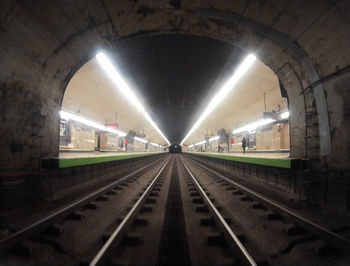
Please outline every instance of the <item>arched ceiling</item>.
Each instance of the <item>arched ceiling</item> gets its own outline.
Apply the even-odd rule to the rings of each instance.
[[[118,48],[113,56],[115,66],[138,96],[158,125],[171,142],[179,143],[203,110],[208,102],[228,77],[233,73],[236,66],[245,54],[233,46],[219,41],[197,36],[181,35],[171,35],[150,36],[120,42]],[[161,137],[109,79],[101,68],[96,59],[92,59],[79,70],[68,84],[62,106],[64,109],[79,113],[102,123],[111,123],[118,120],[120,129],[126,132],[132,129],[146,134],[146,138],[154,142],[165,144]],[[269,68],[257,60],[251,71],[237,85],[235,89],[208,118],[199,129],[202,134],[194,134],[189,139],[189,143],[203,139],[204,131],[214,133],[221,128],[231,129],[234,124],[241,123],[259,118],[264,110],[264,92],[266,94],[269,112],[273,108],[277,108],[277,103],[281,104],[281,108],[286,108],[280,94],[277,78]]]
[[[171,142],[181,142],[192,122],[194,116],[212,92],[216,84],[221,82],[226,77],[226,73],[231,71],[240,60],[242,55],[232,46],[216,40],[200,37],[175,34],[177,35],[168,35],[152,36],[120,42],[117,55],[121,70],[147,105],[152,116]]]
[[[272,70],[260,61],[256,60],[254,64],[251,68],[242,78],[213,112],[209,115],[192,135],[186,140],[185,144],[189,145],[204,140],[207,133],[215,135],[219,129],[223,128],[229,133],[234,129],[255,121],[263,117],[263,112],[272,112],[273,110],[277,112],[287,110],[287,99],[282,97],[279,84],[278,79]]]
[[[139,133],[147,135],[144,138],[153,142],[161,144],[166,144],[162,138],[144,118],[108,77],[96,59],[94,58],[77,71],[69,83],[66,90],[62,105],[63,110],[79,114],[81,116],[103,124],[108,123],[118,123],[118,129],[126,133],[130,130],[134,130]]]

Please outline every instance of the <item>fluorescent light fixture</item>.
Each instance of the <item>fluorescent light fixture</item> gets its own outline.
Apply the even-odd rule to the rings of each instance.
[[[201,141],[197,143],[195,143],[196,146],[199,145],[205,144],[206,142],[206,140],[202,140],[204,141]]]
[[[190,148],[194,146],[201,145],[206,143],[206,140],[205,140],[198,142],[194,144],[188,146],[188,148]],[[211,142],[219,139],[219,136],[215,136],[211,138],[210,137],[209,142]]]
[[[241,133],[247,131],[252,131],[256,130],[256,128],[269,124],[275,121],[276,120],[272,119],[268,118],[270,119],[262,119],[255,122],[251,123],[239,128],[232,131],[234,135],[235,134]]]
[[[138,137],[134,137],[135,140],[143,143],[148,143],[148,141],[144,139]]]
[[[281,119],[285,119],[289,117],[290,113],[289,115],[289,111],[285,111],[287,112],[284,112],[280,115]]]
[[[98,123],[72,113],[61,110],[60,113],[61,120],[62,119],[69,120],[73,120],[81,123],[94,128],[116,134],[123,137],[127,135],[126,133],[115,129],[110,128]],[[137,137],[133,138],[137,141],[144,143],[148,143],[148,141],[144,139]],[[154,143],[150,143],[153,145],[158,147],[162,147],[161,145]]]
[[[193,148],[191,147],[204,144],[208,141],[204,140],[199,142],[198,142],[194,144],[189,145],[188,148]],[[219,136],[215,136],[211,138],[210,137],[209,142],[211,142],[219,139]]]
[[[182,141],[181,146],[186,140],[194,131],[204,120],[215,108],[226,96],[239,80],[247,71],[252,65],[254,62],[256,58],[256,56],[252,54],[249,54],[244,60],[234,73],[226,82],[221,88],[219,91],[210,102],[209,104],[202,114],[191,129],[190,130]]]
[[[167,143],[168,144],[170,145],[170,143],[163,133],[162,132],[158,127],[156,124],[151,118],[147,112],[143,112],[144,117],[150,122],[154,129],[156,129],[156,130],[163,138]]]
[[[158,147],[163,148],[163,146],[156,143],[150,142],[151,145]]]
[[[145,118],[146,120],[150,122],[152,126],[162,137],[170,146],[170,142],[168,140],[159,128],[146,111],[145,109],[134,93],[129,86],[125,81],[120,74],[115,68],[112,63],[104,53],[101,52],[96,55],[96,57],[101,66],[105,71],[111,80],[116,84],[118,88],[124,95],[136,108]]]
[[[219,139],[219,136],[213,136],[215,137],[211,137],[209,140],[209,142],[211,142]]]
[[[81,123],[88,126],[105,131],[121,136],[125,136],[128,135],[124,132],[114,129],[110,128],[98,123],[72,113],[61,110],[60,113],[61,120],[62,119],[69,120],[73,120]]]

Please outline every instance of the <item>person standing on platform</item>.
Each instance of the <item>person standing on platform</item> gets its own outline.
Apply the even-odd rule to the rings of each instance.
[[[125,152],[127,152],[127,148],[128,142],[126,137],[124,142],[125,146]]]
[[[242,139],[242,144],[243,152],[245,155],[246,143],[247,145],[246,140],[245,135]]]

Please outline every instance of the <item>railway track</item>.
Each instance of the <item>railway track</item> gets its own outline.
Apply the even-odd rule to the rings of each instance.
[[[237,257],[239,264],[243,265],[247,265],[256,266],[257,264],[253,258],[246,249],[242,243],[239,238],[233,231],[225,219],[220,212],[215,206],[212,199],[209,198],[208,193],[204,189],[192,172],[189,169],[187,165],[183,162],[184,166],[190,177],[190,182],[194,184],[199,195],[206,207],[210,213],[216,225],[220,230],[226,242],[233,254]]]
[[[125,237],[126,232],[130,226],[134,221],[136,217],[142,209],[142,207],[144,211],[151,211],[151,208],[142,205],[147,202],[147,199],[149,203],[154,203],[156,199],[152,198],[152,200],[148,197],[152,191],[153,195],[151,196],[156,196],[158,189],[154,190],[157,184],[160,185],[163,180],[161,179],[161,175],[168,164],[170,160],[168,160],[155,176],[148,184],[135,203],[127,213],[125,217],[122,219],[117,227],[111,234],[106,241],[106,242],[94,257],[89,264],[91,266],[103,264],[107,262],[110,264],[110,257],[113,257],[115,250],[117,247]],[[129,242],[140,242],[140,240],[135,238]]]
[[[257,265],[234,234],[223,217],[198,183],[190,171],[182,161],[174,157],[170,163],[171,167],[162,176],[162,170],[165,170],[166,164],[154,178],[127,213],[118,226],[111,234],[106,242],[89,264],[94,265],[200,265],[227,264]],[[209,218],[203,218],[203,213],[207,213],[212,212],[218,219],[215,225],[211,225],[187,222],[189,220],[203,221]],[[135,217],[142,216],[144,223],[135,223]],[[190,237],[192,230],[198,230],[196,237]],[[149,210],[146,215],[141,213],[145,207]],[[200,259],[194,255],[197,251],[202,254]],[[225,237],[226,244],[222,241],[220,230]],[[214,235],[207,235],[208,231],[214,230]],[[235,242],[235,248],[230,247]],[[202,238],[206,241],[201,241],[197,239]],[[154,196],[160,199],[155,201]],[[148,206],[152,204],[152,209]]]
[[[207,166],[181,155],[171,155],[147,165],[128,175],[52,213],[46,217],[6,238],[0,240],[0,264],[11,265],[184,265],[345,265],[349,258],[347,254],[349,241],[344,237],[321,226],[307,219],[284,206],[248,188]]]
[[[274,253],[262,252],[269,255],[267,257],[269,264],[274,264],[274,259],[290,252],[299,245],[309,248],[309,252],[303,255],[297,254],[296,256],[309,256],[309,258],[305,258],[304,264],[319,265],[343,265],[344,261],[349,262],[350,240],[338,233],[334,232],[315,222],[305,217],[301,214],[253,190],[246,187],[211,168],[190,158],[186,158],[189,164],[196,169],[198,175],[201,176],[201,180],[210,186],[212,191],[222,199],[223,206],[235,206],[227,212],[237,213],[237,208],[241,209],[246,207],[246,211],[239,212],[235,219],[240,220],[244,215],[250,217],[240,222],[243,229],[249,221],[247,220],[263,219],[263,223],[253,223],[253,226],[262,226],[259,230],[254,231],[259,235],[259,231],[264,231],[268,234],[279,234],[281,238],[287,241],[284,247]],[[264,228],[265,223],[271,223],[270,228],[281,228],[280,232],[270,232]],[[264,241],[258,241],[258,246],[264,246]],[[309,242],[310,245],[304,244]],[[236,216],[233,213],[232,217]]]
[[[9,265],[18,265],[22,264],[31,265],[56,265],[69,264],[74,265],[73,260],[77,265],[83,255],[84,251],[76,249],[83,249],[86,251],[89,247],[83,244],[85,241],[93,246],[97,244],[90,242],[96,238],[96,234],[100,241],[104,228],[109,226],[110,223],[114,224],[115,215],[123,211],[123,205],[127,205],[132,198],[142,190],[144,183],[148,182],[163,162],[165,159],[159,159],[154,162],[147,164],[109,184],[90,193],[58,209],[53,211],[48,215],[44,217],[0,240],[0,264]],[[98,212],[106,216],[106,221],[101,223]],[[72,242],[76,241],[79,248],[71,247]],[[47,257],[42,261],[42,253],[47,252]],[[88,235],[84,239],[84,231],[88,231]],[[114,202],[122,204],[120,205],[114,204]]]

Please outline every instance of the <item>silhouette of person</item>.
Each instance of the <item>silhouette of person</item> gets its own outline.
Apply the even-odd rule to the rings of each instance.
[[[243,153],[245,153],[246,146],[247,142],[246,144],[246,139],[244,136],[242,139],[242,143]]]

